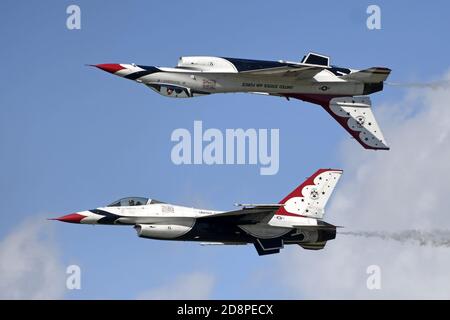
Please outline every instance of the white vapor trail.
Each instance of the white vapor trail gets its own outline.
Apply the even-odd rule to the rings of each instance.
[[[445,89],[450,87],[450,81],[448,80],[440,80],[442,81],[431,82],[425,83],[427,82],[421,83],[423,82],[407,83],[403,83],[385,82],[387,85],[395,87],[416,88],[422,88],[427,89],[427,88],[435,90],[438,89]]]
[[[392,240],[400,242],[404,244],[412,244],[421,246],[444,247],[450,247],[450,230],[435,229],[437,230],[424,231],[422,230],[404,230],[395,232],[379,231],[352,231],[340,232],[337,234],[345,235],[368,238],[378,238],[384,240]]]

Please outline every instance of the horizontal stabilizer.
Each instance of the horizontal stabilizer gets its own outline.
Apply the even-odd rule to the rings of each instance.
[[[390,74],[391,70],[387,68],[377,67],[373,67],[371,68],[362,70],[354,72],[344,75],[340,77],[341,79],[358,81],[366,83],[376,83],[385,81],[389,75]]]

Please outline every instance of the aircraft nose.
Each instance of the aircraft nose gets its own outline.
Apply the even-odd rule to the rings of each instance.
[[[71,214],[65,215],[58,218],[51,219],[49,220],[54,220],[71,223],[81,223],[81,220],[87,217],[88,216],[77,213],[73,213]]]
[[[113,74],[121,70],[125,69],[127,69],[119,64],[98,64],[94,66],[102,70]]]

